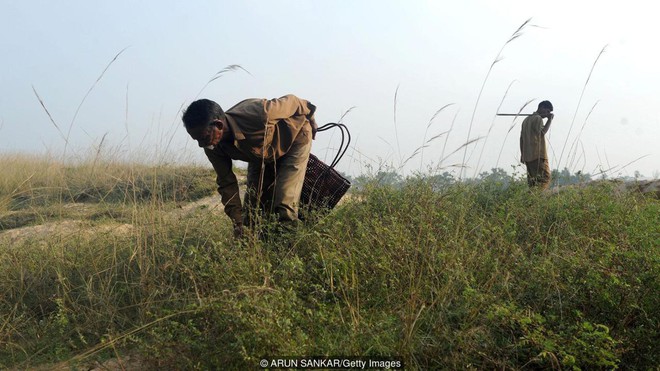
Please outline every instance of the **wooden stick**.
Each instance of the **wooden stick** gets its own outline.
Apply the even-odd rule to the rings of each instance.
[[[521,113],[517,114],[503,113],[498,113],[495,115],[500,116],[530,116],[534,114],[532,113]]]

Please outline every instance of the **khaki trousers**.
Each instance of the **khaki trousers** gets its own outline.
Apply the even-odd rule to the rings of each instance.
[[[312,143],[312,133],[310,125],[304,125],[288,152],[283,156],[271,163],[253,162],[248,163],[247,178],[247,187],[243,205],[244,225],[251,226],[255,223],[255,216],[265,213],[275,213],[280,221],[293,221],[298,220],[298,206]]]
[[[543,190],[548,188],[550,184],[551,178],[551,174],[548,161],[547,159],[540,159],[533,161],[525,163],[527,168],[527,179],[529,187],[538,187]]]

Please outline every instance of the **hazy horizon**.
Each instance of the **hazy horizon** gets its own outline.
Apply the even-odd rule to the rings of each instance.
[[[140,159],[163,156],[205,165],[204,153],[186,134],[180,121],[181,109],[198,97],[213,99],[226,109],[249,97],[274,98],[291,92],[316,104],[318,124],[344,119],[354,139],[338,170],[354,175],[382,164],[398,167],[428,139],[445,132],[409,160],[401,171],[407,173],[436,167],[444,154],[443,168],[457,173],[465,157],[465,177],[498,167],[508,171],[519,165],[519,119],[496,117],[496,111],[515,113],[528,101],[525,112],[533,112],[539,101],[548,99],[554,103],[555,120],[547,137],[551,167],[591,173],[614,167],[608,175],[658,177],[660,152],[655,142],[660,136],[660,117],[651,107],[660,97],[660,76],[654,71],[660,56],[652,41],[660,27],[653,19],[656,5],[633,1],[618,5],[603,5],[592,0],[575,4],[567,1],[537,5],[515,0],[496,3],[428,1],[339,1],[225,2],[132,2],[94,3],[71,1],[62,4],[28,1],[5,3],[0,18],[5,37],[0,100],[0,152],[62,155],[68,135],[67,153],[75,157],[93,156],[102,142],[101,155]],[[312,152],[325,159],[339,143],[338,134],[324,132],[315,141]],[[248,71],[236,69],[205,85],[220,71],[235,64]],[[516,38],[506,44],[521,24],[531,18]],[[34,92],[39,95],[58,127],[52,123]],[[465,153],[461,145],[474,140]],[[484,80],[483,94],[475,107]]]

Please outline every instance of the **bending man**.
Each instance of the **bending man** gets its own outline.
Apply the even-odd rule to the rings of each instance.
[[[298,220],[298,205],[312,142],[317,129],[314,117],[316,106],[291,94],[277,99],[248,99],[240,102],[225,112],[216,102],[206,99],[198,100],[190,104],[183,114],[184,125],[189,135],[203,148],[217,175],[216,181],[225,212],[232,219],[235,237],[243,235],[243,226],[253,225],[257,211],[274,212],[281,222],[294,222]],[[243,206],[240,199],[237,179],[232,169],[232,160],[248,161],[247,185]]]

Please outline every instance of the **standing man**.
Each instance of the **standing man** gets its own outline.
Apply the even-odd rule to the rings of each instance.
[[[291,94],[277,99],[245,99],[225,112],[216,102],[206,99],[196,100],[185,110],[182,119],[188,134],[203,148],[217,175],[216,181],[225,212],[233,222],[235,237],[242,237],[244,226],[252,226],[259,212],[274,212],[280,222],[296,222],[298,218],[298,206],[311,146],[317,127],[314,117],[316,106]],[[247,187],[242,206],[240,198],[237,179],[232,169],[232,159],[248,162]]]
[[[554,117],[552,103],[546,100],[539,103],[537,111],[523,120],[520,139],[521,161],[525,163],[527,168],[527,178],[529,187],[538,187],[543,190],[549,187],[551,176],[548,160],[545,138],[544,136],[548,131]],[[544,126],[543,124],[543,118],[548,118]]]

